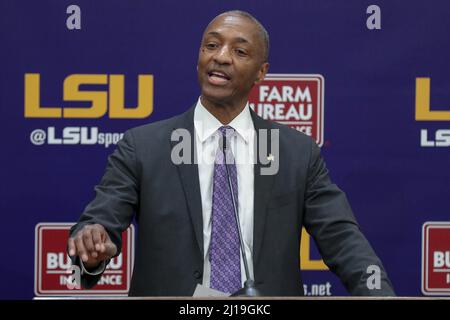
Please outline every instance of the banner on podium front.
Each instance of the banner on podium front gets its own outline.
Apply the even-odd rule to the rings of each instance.
[[[39,223],[35,229],[35,296],[72,296],[76,295],[103,296],[125,296],[128,294],[134,260],[134,236],[135,232],[133,224],[122,234],[122,250],[119,256],[112,259],[97,285],[90,289],[83,289],[73,281],[76,275],[76,273],[67,252],[67,242],[69,235],[69,231],[73,223]]]
[[[425,295],[450,295],[450,222],[427,222],[423,225],[422,236],[422,293]]]

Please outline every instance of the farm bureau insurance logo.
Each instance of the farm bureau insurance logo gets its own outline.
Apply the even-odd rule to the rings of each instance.
[[[120,74],[71,74],[64,79],[62,87],[63,107],[59,103],[51,106],[46,105],[41,100],[41,75],[37,73],[26,73],[24,81],[24,118],[50,119],[97,119],[106,116],[111,119],[142,119],[150,116],[153,110],[153,75],[138,75],[138,83],[137,106],[133,107],[125,106],[125,76]],[[35,145],[102,145],[106,148],[117,143],[122,137],[124,133],[116,132],[101,132],[97,126],[83,126],[78,125],[59,128],[54,125],[44,128],[36,128],[30,132],[30,142]],[[85,90],[90,86],[95,86],[95,90]],[[105,86],[104,90],[98,90],[97,86]],[[43,88],[49,88],[45,84]],[[47,120],[51,124],[51,120]]]
[[[450,295],[450,221],[448,222],[428,222],[424,223],[422,231],[422,293],[425,295]]]
[[[69,231],[73,223],[40,223],[36,226],[35,233],[35,296],[71,296],[78,295],[103,296],[107,295],[124,296],[128,294],[134,260],[135,232],[132,224],[122,235],[122,250],[119,256],[112,259],[97,285],[88,290],[75,288],[70,289],[71,277],[71,260],[67,254],[66,247]]]
[[[258,115],[265,119],[272,120],[287,125],[304,133],[312,137],[320,147],[323,143],[324,113],[324,77],[318,74],[267,74],[266,78],[252,89],[249,99],[249,105]]]

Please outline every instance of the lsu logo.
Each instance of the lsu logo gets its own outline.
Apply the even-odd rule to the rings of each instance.
[[[440,110],[431,110],[430,105],[430,91],[431,78],[416,78],[416,90],[415,113],[415,121],[450,121],[450,110],[446,111]],[[420,131],[420,147],[450,147],[450,128],[431,129],[423,128]]]
[[[135,107],[125,107],[124,102],[124,75],[117,74],[113,75],[101,74],[73,74],[66,77],[63,83],[63,101],[79,101],[90,102],[90,107],[72,107],[42,106],[40,99],[41,86],[40,79],[40,74],[34,73],[26,73],[25,78],[25,118],[99,118],[108,113],[109,118],[118,119],[127,119],[132,118],[139,119],[148,117],[153,112],[153,75],[138,75],[138,105]],[[80,90],[80,87],[86,85],[108,85],[108,90]]]
[[[324,103],[324,79],[321,75],[295,74],[268,74],[265,79],[253,88],[249,97],[249,105],[258,115],[265,119],[275,121],[287,125],[312,137],[320,147],[323,143]]]
[[[416,112],[415,116],[417,121],[450,121],[450,111],[434,111],[430,110],[430,88],[431,78],[416,78]]]
[[[311,247],[312,249],[311,241],[311,237],[303,227],[302,230],[301,236],[300,257],[300,270],[329,270],[325,264],[322,259],[313,259],[311,253]]]

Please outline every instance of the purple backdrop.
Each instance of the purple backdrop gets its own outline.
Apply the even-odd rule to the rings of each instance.
[[[86,1],[12,1],[0,0],[0,40],[0,94],[2,151],[1,162],[1,241],[2,245],[0,298],[32,298],[34,278],[34,227],[40,222],[74,222],[94,194],[92,189],[102,176],[107,157],[114,149],[114,145],[35,145],[29,140],[32,131],[54,127],[58,137],[65,127],[97,127],[100,132],[123,132],[128,128],[170,117],[187,110],[200,95],[196,77],[196,63],[199,43],[203,29],[216,14],[228,9],[240,9],[252,12],[267,28],[271,37],[270,73],[321,74],[325,80],[324,155],[334,180],[346,192],[361,227],[384,263],[399,295],[421,296],[421,228],[425,221],[449,221],[450,153],[448,147],[421,147],[420,131],[425,128],[431,141],[437,129],[450,129],[448,121],[415,121],[416,77],[431,77],[431,105],[433,109],[450,110],[449,56],[450,2],[444,0],[426,1],[305,0],[285,1]],[[152,115],[144,119],[112,119],[106,115],[96,119],[30,118],[24,116],[25,74],[40,74],[40,105],[54,107],[85,106],[90,104],[63,101],[63,81],[70,74],[125,74],[125,103],[130,106],[137,105],[137,75],[150,73],[154,78],[154,103]],[[338,279],[327,271],[304,271],[305,284],[331,282],[333,295],[346,294]],[[375,3],[381,8],[381,30],[370,30],[366,27],[367,7]],[[81,30],[68,30],[66,7],[77,4],[81,10]],[[107,90],[106,85],[98,85],[88,90]]]

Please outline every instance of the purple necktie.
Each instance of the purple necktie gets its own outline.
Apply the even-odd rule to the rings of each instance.
[[[240,242],[238,232],[228,180],[225,164],[226,159],[233,188],[237,209],[238,207],[238,196],[237,173],[231,149],[229,146],[231,136],[234,134],[234,129],[229,126],[222,126],[219,130],[222,135],[222,140],[226,136],[226,156],[220,146],[216,155],[214,169],[212,207],[212,216],[211,237],[209,257],[211,265],[210,287],[217,290],[228,293],[233,293],[241,288]]]

